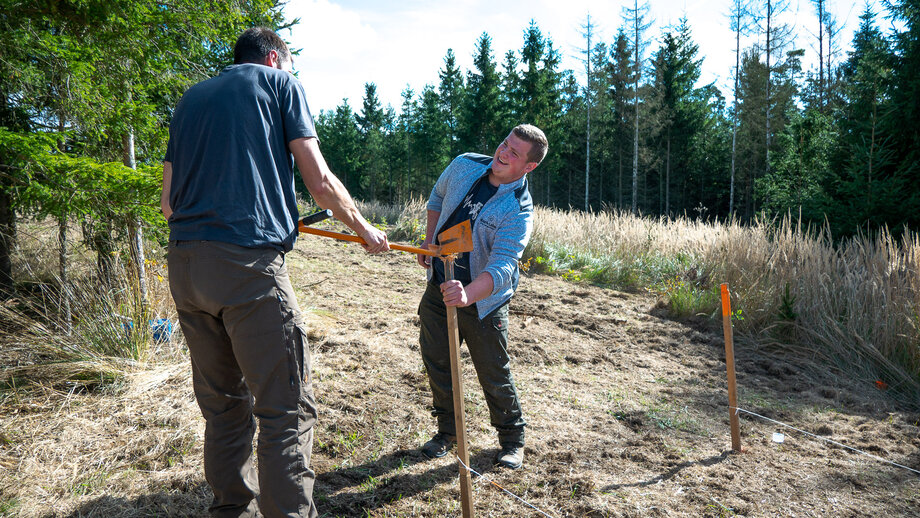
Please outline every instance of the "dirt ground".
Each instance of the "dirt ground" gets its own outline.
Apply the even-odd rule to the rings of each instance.
[[[572,284],[554,276],[524,275],[511,307],[510,352],[528,427],[525,466],[514,472],[492,466],[498,445],[474,371],[465,352],[463,369],[472,468],[552,517],[759,516],[920,516],[920,475],[746,414],[741,415],[742,453],[732,453],[729,432],[723,341],[719,327],[702,321],[674,322],[654,296]],[[416,449],[434,432],[429,389],[417,346],[417,305],[423,289],[423,271],[409,254],[366,255],[359,246],[305,236],[286,260],[310,324],[315,390],[321,413],[314,444],[315,497],[322,516],[459,516],[457,459],[426,460]],[[192,400],[188,364],[179,357],[131,377],[118,389],[81,396],[57,397],[0,406],[0,515],[15,516],[203,516],[210,497],[200,466],[203,425]],[[760,354],[741,344],[736,350],[739,407],[920,471],[919,415],[899,409],[876,388],[829,375],[817,380],[803,361]],[[545,516],[474,475],[473,494],[476,516]],[[784,442],[774,442],[776,432],[785,433]],[[86,463],[99,463],[99,471],[86,469]]]

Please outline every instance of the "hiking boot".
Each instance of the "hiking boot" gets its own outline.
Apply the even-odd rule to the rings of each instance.
[[[518,469],[522,466],[524,454],[524,447],[521,445],[502,445],[501,450],[495,457],[495,462],[497,465],[511,469]]]
[[[421,451],[427,458],[431,459],[444,457],[454,446],[456,443],[456,436],[440,432],[422,446]]]

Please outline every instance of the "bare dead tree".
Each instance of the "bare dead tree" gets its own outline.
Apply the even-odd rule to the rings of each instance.
[[[770,150],[772,134],[771,128],[772,88],[772,70],[771,59],[775,53],[779,53],[788,43],[793,29],[787,25],[775,23],[776,17],[788,11],[789,7],[788,0],[766,0],[766,11],[765,15],[766,27],[765,33],[766,41],[765,50],[766,72],[766,87],[765,102],[766,106],[765,131],[765,143],[766,141],[764,175],[768,176],[770,172]],[[752,211],[756,213],[756,204],[752,204]]]
[[[623,7],[624,18],[632,33],[632,41],[634,52],[634,135],[633,156],[632,201],[631,209],[633,214],[638,214],[638,167],[639,117],[639,84],[641,77],[643,57],[642,52],[646,42],[643,41],[643,34],[651,25],[651,21],[646,21],[650,8],[647,1],[640,6],[638,0],[634,0],[632,8]]]
[[[592,89],[592,40],[596,26],[592,23],[590,13],[587,13],[585,22],[581,26],[582,34],[586,41],[586,48],[581,51],[585,55],[586,83],[585,91],[586,113],[586,145],[585,168],[585,187],[584,208],[586,212],[590,209],[589,200],[589,190],[591,147],[591,111],[593,102]]]
[[[732,123],[732,139],[730,185],[729,216],[733,215],[735,200],[735,186],[736,158],[739,106],[739,89],[741,46],[741,37],[749,34],[753,20],[750,10],[750,0],[733,0],[729,14],[730,27],[735,35],[735,53],[736,59],[734,73],[734,88],[733,92],[734,104]]]

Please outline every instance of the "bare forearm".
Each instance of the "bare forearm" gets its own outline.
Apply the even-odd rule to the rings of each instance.
[[[465,288],[467,295],[470,304],[480,301],[491,295],[494,286],[492,277],[489,273],[483,272],[467,286]]]
[[[318,147],[316,139],[299,139],[291,142],[290,147],[302,176],[304,183],[318,205],[324,209],[331,209],[335,218],[341,221],[354,231],[360,234],[365,230],[368,224],[357,208],[353,199],[339,179],[330,171]]]
[[[424,241],[427,245],[433,242],[435,238],[434,233],[436,229],[437,223],[440,216],[440,212],[428,209],[427,212],[426,233]]]
[[[332,209],[334,217],[359,234],[365,227],[369,225],[356,206],[355,202],[339,179],[333,175],[324,175],[324,181],[316,186],[310,191],[319,207],[323,209]]]
[[[491,295],[494,284],[491,276],[488,272],[484,272],[466,286],[463,286],[460,281],[454,280],[444,282],[440,286],[441,291],[444,298],[444,303],[449,306],[465,307],[473,304]]]
[[[163,181],[161,193],[161,199],[160,201],[161,211],[167,220],[171,217],[172,211],[169,202],[171,187],[171,181],[172,169],[171,162],[166,161],[163,165]]]

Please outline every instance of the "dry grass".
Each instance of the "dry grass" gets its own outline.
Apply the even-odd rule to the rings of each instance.
[[[75,502],[97,501],[90,516],[132,516],[123,511],[133,505],[120,495],[157,494],[165,501],[173,499],[193,508],[203,508],[207,506],[200,478],[200,444],[203,428],[190,388],[190,370],[186,363],[170,363],[122,375],[118,383],[92,393],[64,393],[49,386],[35,387],[26,394],[12,392],[2,403],[4,418],[0,431],[4,445],[0,452],[0,516],[32,516],[65,515],[71,511]]]
[[[388,238],[393,241],[406,241],[417,245],[424,239],[426,228],[426,200],[417,197],[410,200],[404,205],[389,205],[377,201],[371,202],[357,202],[358,206],[364,216],[371,222],[383,225],[392,224],[388,234]]]
[[[525,265],[562,275],[568,279],[631,289],[649,289],[663,295],[677,315],[717,315],[718,298],[713,295],[720,282],[727,282],[732,290],[737,329],[750,343],[782,348],[820,361],[866,381],[880,380],[915,407],[920,405],[920,237],[911,233],[896,241],[888,232],[872,238],[860,237],[834,247],[827,235],[795,227],[788,219],[745,226],[738,223],[710,223],[681,218],[640,218],[617,212],[585,213],[539,208],[532,242],[525,253]],[[64,379],[71,383],[105,381],[154,357],[170,354],[149,339],[147,326],[139,326],[136,333],[125,328],[144,317],[138,314],[125,258],[115,257],[116,284],[101,292],[93,277],[93,253],[82,246],[74,230],[69,237],[70,293],[74,315],[70,334],[62,320],[61,283],[58,277],[56,226],[51,221],[21,226],[16,268],[26,293],[18,300],[0,305],[4,323],[0,332],[6,354],[22,350],[44,361],[18,361],[3,372],[2,379]],[[424,199],[415,199],[403,206],[360,202],[361,211],[373,222],[392,225],[391,239],[418,243],[424,235]],[[150,289],[150,317],[175,319],[166,279],[163,250],[154,245],[148,252],[148,285]]]
[[[708,223],[682,218],[638,218],[626,213],[607,212],[592,214],[538,208],[535,234],[524,259],[551,262],[561,248],[571,263],[557,260],[551,267],[577,279],[580,267],[588,280],[605,280],[626,288],[666,286],[661,292],[666,295],[680,295],[687,284],[698,294],[712,293],[722,281],[730,285],[738,330],[749,343],[792,351],[867,382],[882,381],[898,398],[920,408],[920,236],[910,232],[898,241],[885,231],[875,237],[860,237],[835,246],[826,234],[796,227],[788,218],[778,221],[760,221],[747,227],[736,223]],[[701,297],[707,301],[699,311],[714,315],[717,298]],[[588,257],[578,263],[578,253]]]
[[[164,250],[152,242],[147,242],[148,313],[141,311],[126,254],[113,256],[112,285],[103,288],[95,277],[95,254],[84,246],[77,228],[68,229],[68,281],[66,289],[59,275],[57,227],[53,221],[20,224],[14,261],[19,296],[0,305],[0,408],[4,416],[0,432],[0,517],[60,514],[76,500],[123,493],[154,493],[204,506],[198,467],[199,451],[189,456],[199,442],[201,424],[190,390],[190,374],[180,335],[167,342],[153,340],[146,319],[177,319],[168,288]],[[123,509],[126,503],[113,496],[111,507]],[[93,516],[108,516],[105,505],[99,505]],[[66,319],[65,293],[70,301],[70,321]],[[185,474],[175,478],[177,468]],[[173,472],[164,478],[166,468]]]
[[[724,389],[724,371],[717,334],[666,317],[647,293],[628,293],[563,282],[560,278],[537,275],[523,279],[512,307],[514,370],[529,424],[527,461],[523,469],[510,473],[490,466],[496,445],[486,406],[467,355],[463,355],[472,466],[555,516],[663,516],[784,515],[797,508],[817,516],[909,515],[920,500],[917,478],[867,459],[791,437],[781,446],[770,441],[773,426],[743,418],[744,455],[729,455]],[[315,390],[320,408],[312,464],[318,475],[315,495],[322,516],[458,516],[457,465],[452,458],[426,462],[417,449],[433,431],[428,387],[417,348],[418,322],[415,308],[425,281],[413,258],[394,253],[369,256],[358,247],[313,237],[302,239],[289,257],[292,280],[309,321]],[[145,361],[121,366],[115,381],[84,391],[48,383],[35,383],[30,390],[0,390],[0,517],[79,516],[84,517],[205,516],[210,497],[201,469],[203,424],[192,395],[189,364],[178,343],[164,345]],[[872,388],[863,395],[855,384],[802,376],[795,365],[761,356],[748,348],[739,351],[739,379],[744,403],[775,418],[832,438],[918,468],[917,415],[901,413]],[[621,260],[649,275],[657,270],[690,281],[691,271],[711,285],[719,276],[702,260],[676,248],[681,260],[655,254],[650,246],[648,255]],[[530,510],[480,480],[473,488],[478,516],[531,516]],[[593,252],[602,264],[603,250]]]
[[[0,386],[53,385],[58,389],[93,386],[114,381],[124,374],[141,369],[152,359],[176,353],[168,342],[153,340],[148,319],[167,319],[176,322],[175,310],[169,293],[164,261],[164,250],[148,242],[146,273],[149,303],[145,309],[139,304],[135,278],[126,265],[127,257],[115,254],[112,263],[112,283],[107,286],[100,284],[95,274],[95,255],[82,244],[75,229],[69,231],[67,252],[68,282],[64,284],[59,274],[57,228],[53,222],[21,224],[14,260],[19,296],[0,304],[0,342],[3,346]]]
[[[719,317],[718,284],[728,283],[732,294],[734,324],[741,340],[755,346],[773,348],[816,360],[818,365],[869,383],[881,381],[894,396],[920,409],[920,236],[909,232],[899,241],[885,231],[874,237],[860,237],[835,245],[824,232],[798,227],[788,218],[745,225],[738,222],[707,222],[688,218],[636,217],[628,213],[609,211],[594,213],[537,208],[534,234],[522,261],[526,269],[558,274],[567,279],[633,290],[648,290],[661,295],[676,316]],[[363,212],[382,222],[397,223],[390,237],[418,242],[424,234],[424,201],[418,198],[405,206],[392,207],[377,203],[360,205]]]

